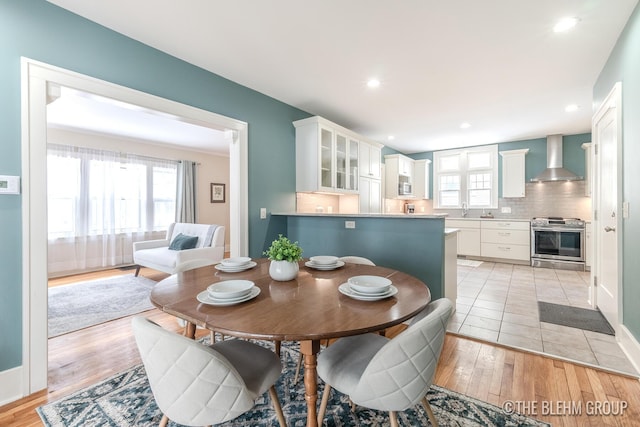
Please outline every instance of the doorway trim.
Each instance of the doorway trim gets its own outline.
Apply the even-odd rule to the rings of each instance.
[[[22,337],[22,382],[19,386],[19,394],[25,396],[47,387],[48,357],[47,312],[47,246],[46,143],[47,127],[46,120],[47,88],[49,84],[62,85],[174,115],[191,123],[212,128],[231,131],[230,156],[230,187],[235,189],[230,200],[230,242],[232,256],[247,255],[248,248],[248,124],[231,118],[71,71],[22,57],[21,61],[22,117],[22,276],[23,300]]]

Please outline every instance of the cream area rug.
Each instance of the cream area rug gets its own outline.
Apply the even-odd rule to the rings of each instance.
[[[48,290],[48,326],[50,338],[95,325],[145,311],[154,308],[149,299],[150,292],[156,282],[140,276],[135,278],[132,273],[126,275],[53,287]]]

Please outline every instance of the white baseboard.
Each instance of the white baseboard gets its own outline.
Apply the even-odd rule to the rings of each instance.
[[[21,366],[0,372],[0,383],[3,387],[0,387],[0,406],[10,403],[23,397],[22,380],[23,382],[23,372],[22,365]]]
[[[627,328],[625,325],[620,325],[619,330],[620,331],[619,338],[619,342],[620,346],[627,356],[637,372],[640,372],[640,343]]]

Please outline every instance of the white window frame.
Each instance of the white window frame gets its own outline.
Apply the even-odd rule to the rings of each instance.
[[[468,209],[497,209],[498,205],[498,144],[475,147],[469,147],[460,149],[437,151],[433,153],[434,177],[434,209],[462,209],[464,204]],[[469,190],[470,192],[470,175],[478,173],[489,173],[491,185],[490,194],[490,201],[489,205],[474,205],[470,203]],[[458,206],[442,206],[440,199],[440,189],[441,177],[452,175],[460,175],[460,197]],[[469,167],[468,155],[477,153],[489,153],[490,163],[489,167],[475,168]],[[445,170],[441,169],[441,159],[451,156],[459,156],[459,170]]]

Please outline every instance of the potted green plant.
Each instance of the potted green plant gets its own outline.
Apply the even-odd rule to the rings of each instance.
[[[274,240],[268,250],[263,253],[271,260],[269,271],[270,275],[274,280],[281,281],[288,281],[293,279],[297,276],[299,269],[298,261],[302,259],[302,249],[297,242],[292,242],[286,237],[281,234]]]

